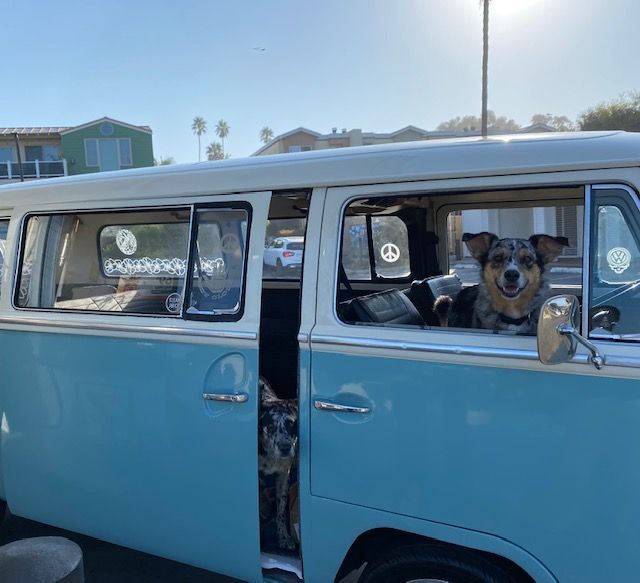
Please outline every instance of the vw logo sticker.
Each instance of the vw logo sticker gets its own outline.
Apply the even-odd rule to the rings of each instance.
[[[383,260],[389,263],[394,263],[399,259],[400,255],[400,250],[398,246],[392,243],[386,243],[381,247],[380,252],[381,256]]]
[[[117,232],[116,238],[116,243],[118,248],[123,254],[128,255],[132,255],[136,252],[137,248],[137,241],[135,235],[130,231],[126,229],[122,229]]]
[[[621,274],[623,272],[630,266],[631,256],[629,250],[623,247],[615,247],[608,252],[607,257],[607,261],[610,268],[613,271],[617,274]]]

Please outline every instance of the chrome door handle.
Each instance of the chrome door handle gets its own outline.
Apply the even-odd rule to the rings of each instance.
[[[316,400],[314,404],[315,409],[323,411],[366,414],[370,412],[370,407],[358,407],[354,406],[342,405],[334,403],[324,401]]]
[[[236,403],[245,403],[248,399],[248,394],[244,393],[236,394],[227,394],[203,393],[203,399],[209,401],[218,401]]]

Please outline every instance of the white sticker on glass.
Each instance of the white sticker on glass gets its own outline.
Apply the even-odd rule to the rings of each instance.
[[[381,256],[383,260],[389,263],[393,263],[397,261],[400,257],[400,250],[398,246],[392,243],[386,243],[381,247],[380,252]]]
[[[613,271],[617,274],[621,274],[623,272],[630,266],[631,256],[629,250],[623,247],[614,247],[607,254],[607,261],[610,268]]]
[[[136,252],[137,248],[137,241],[135,235],[130,231],[126,229],[122,229],[117,232],[116,238],[116,243],[118,248],[123,254],[128,255],[132,255]]]
[[[167,310],[171,313],[177,313],[180,311],[181,301],[181,295],[177,293],[173,293],[168,295],[165,301],[165,305]]]

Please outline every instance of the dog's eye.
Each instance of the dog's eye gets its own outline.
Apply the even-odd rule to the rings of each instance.
[[[504,262],[505,258],[506,257],[502,254],[498,254],[493,257],[492,261],[496,263],[500,263]]]
[[[533,260],[530,256],[526,256],[522,259],[522,263],[528,268],[532,266],[533,264]]]

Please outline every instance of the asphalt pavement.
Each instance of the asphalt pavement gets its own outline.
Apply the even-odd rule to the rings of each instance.
[[[0,527],[0,546],[24,538],[44,536],[62,536],[77,543],[82,548],[86,583],[236,583],[237,580],[215,574],[172,561],[104,542],[96,539],[13,516],[9,512]]]

